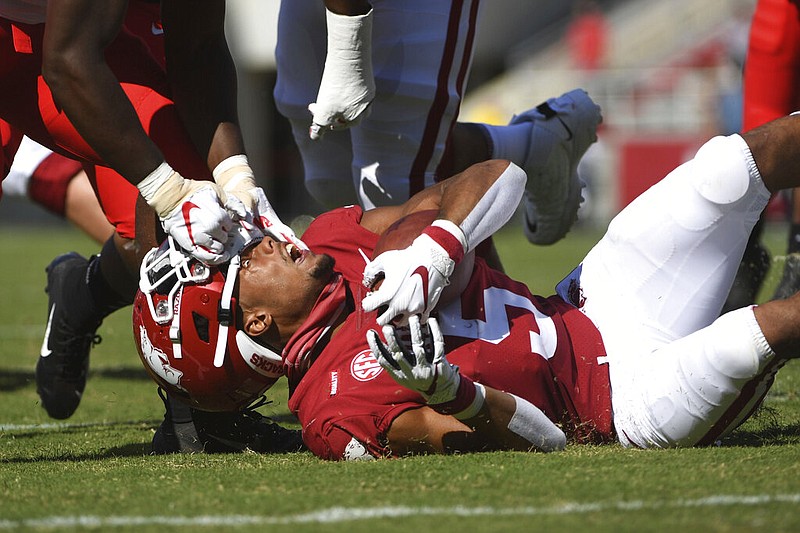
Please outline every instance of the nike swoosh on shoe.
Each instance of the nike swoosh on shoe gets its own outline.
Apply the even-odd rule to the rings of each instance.
[[[49,314],[43,341],[40,351],[40,357],[47,357],[53,352],[49,347],[49,339],[51,331],[52,322],[56,305],[57,304],[53,304]]]

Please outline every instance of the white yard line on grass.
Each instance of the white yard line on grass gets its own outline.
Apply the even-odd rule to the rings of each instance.
[[[57,430],[79,428],[102,427],[125,425],[152,424],[156,421],[144,420],[129,420],[125,421],[92,422],[76,423],[51,423],[29,424],[0,424],[0,432],[30,431],[43,430]]]
[[[718,507],[736,505],[754,506],[775,503],[795,505],[800,503],[800,494],[778,494],[774,495],[716,495],[698,499],[663,501],[628,501],[585,503],[574,502],[550,507],[514,507],[510,508],[494,507],[408,507],[404,506],[363,508],[330,508],[315,512],[283,516],[223,515],[187,517],[173,516],[56,516],[18,520],[0,520],[0,529],[85,527],[100,528],[141,526],[216,527],[227,527],[261,525],[285,525],[311,523],[328,524],[361,520],[421,516],[455,516],[459,517],[482,516],[521,516],[582,514],[609,511],[633,511],[672,508]]]
[[[98,423],[44,423],[40,424],[0,424],[0,432],[7,431],[28,431],[39,430],[62,429],[85,427],[99,425]]]

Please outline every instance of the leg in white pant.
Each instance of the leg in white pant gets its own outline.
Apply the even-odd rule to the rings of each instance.
[[[738,400],[743,385],[759,375],[774,356],[749,308],[716,320],[740,260],[749,234],[769,196],[746,142],[738,135],[714,138],[703,146],[693,160],[682,165],[630,205],[611,223],[608,233],[584,260],[580,277],[585,312],[598,326],[607,348],[616,427],[622,444],[646,447],[697,444]]]

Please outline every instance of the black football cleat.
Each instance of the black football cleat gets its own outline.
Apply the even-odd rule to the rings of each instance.
[[[731,289],[721,312],[723,314],[755,303],[758,293],[771,266],[771,259],[768,251],[763,245],[756,243],[745,250],[744,256],[739,266]]]
[[[96,260],[96,256],[88,260],[73,251],[55,258],[47,268],[47,292],[49,297],[48,318],[44,338],[35,371],[37,390],[43,407],[51,418],[65,419],[71,416],[79,405],[86,383],[89,364],[89,353],[92,346],[100,342],[100,337],[95,334],[103,319],[94,317],[93,306],[85,280],[90,261]],[[90,316],[80,324],[75,324],[76,316]],[[83,306],[81,312],[74,312],[79,306]]]
[[[800,291],[800,253],[791,253],[786,255],[786,260],[781,279],[776,288],[773,299],[786,299],[792,296],[796,293]]]
[[[303,451],[305,448],[300,431],[284,428],[254,410],[264,403],[257,403],[246,409],[236,412],[206,412],[193,409],[159,389],[159,393],[165,405],[166,411],[164,419],[154,435],[152,443],[152,454],[189,453],[234,453],[249,450],[259,453],[285,453]]]

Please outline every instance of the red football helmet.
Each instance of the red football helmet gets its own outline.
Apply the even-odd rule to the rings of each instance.
[[[166,391],[197,409],[208,411],[234,411],[250,405],[283,375],[281,354],[256,342],[237,327],[237,303],[233,295],[240,263],[238,254],[226,265],[218,267],[205,265],[182,250],[169,237],[161,247],[152,249],[145,257],[141,265],[139,290],[134,300],[133,321],[134,335],[139,354],[148,373]]]

